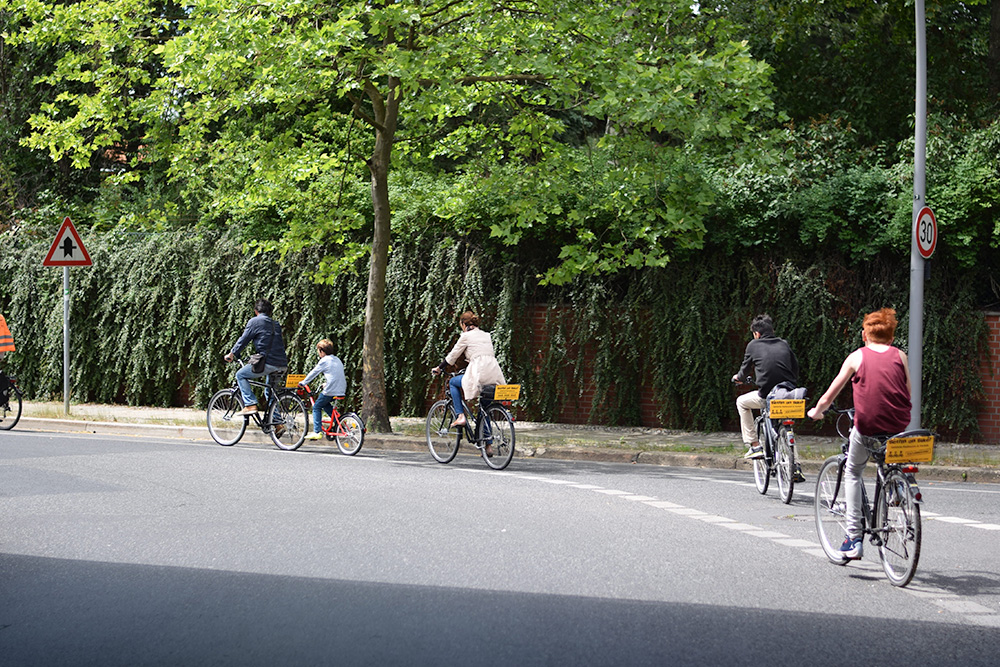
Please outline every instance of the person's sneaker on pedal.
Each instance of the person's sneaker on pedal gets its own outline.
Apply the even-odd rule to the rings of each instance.
[[[319,432],[311,432],[305,436],[306,441],[307,440],[318,440],[322,438],[322,434]]]
[[[283,424],[279,424],[274,427],[274,431],[275,437],[280,438],[286,433],[286,428]]]
[[[794,483],[803,483],[807,480],[802,473],[800,464],[796,462],[792,479]]]
[[[241,411],[240,414],[245,416],[250,415],[256,414],[258,412],[256,404],[246,405]]]
[[[465,414],[464,413],[460,415],[452,422],[451,427],[454,428],[465,426],[467,422]]]
[[[763,447],[758,444],[756,445],[750,445],[747,451],[744,455],[743,459],[758,459],[764,457],[764,452]]]
[[[862,558],[863,552],[863,542],[862,538],[851,538],[850,536],[846,536],[844,541],[840,548],[840,554],[844,557],[850,560],[858,560]]]

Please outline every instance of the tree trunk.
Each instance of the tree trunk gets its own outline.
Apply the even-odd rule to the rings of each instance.
[[[988,69],[990,79],[990,93],[995,97],[1000,96],[1000,0],[992,0],[991,7],[991,18],[989,34]]]
[[[384,315],[388,254],[391,235],[391,214],[388,190],[388,173],[398,116],[398,82],[390,81],[388,97],[384,100],[376,94],[370,93],[377,122],[375,148],[368,164],[370,171],[374,218],[374,226],[367,297],[362,359],[363,369],[362,392],[362,416],[369,430],[375,432],[391,432],[386,395],[384,350]]]

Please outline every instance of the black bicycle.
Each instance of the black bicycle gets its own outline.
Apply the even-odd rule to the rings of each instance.
[[[872,441],[877,444],[869,448],[869,455],[876,465],[876,475],[873,506],[869,498],[866,485],[862,483],[862,532],[877,549],[887,578],[894,586],[905,586],[912,580],[918,564],[921,548],[921,524],[920,507],[923,498],[913,475],[919,471],[915,463],[931,461],[933,456],[934,436],[929,430],[913,430],[893,435],[875,436]],[[837,431],[844,438],[841,454],[830,457],[823,463],[817,478],[815,498],[815,522],[822,548],[830,561],[838,565],[845,565],[848,561],[839,550],[847,531],[844,473],[849,445],[849,435],[853,422],[853,409],[841,410],[831,406],[830,411],[838,414]]]
[[[0,430],[11,430],[18,422],[21,416],[23,407],[22,402],[22,392],[17,383],[17,378],[12,375],[8,375],[0,371]]]
[[[508,409],[512,401],[519,397],[520,385],[485,385],[480,393],[478,413],[474,416],[467,402],[462,403],[463,411],[466,416],[466,424],[452,429],[451,425],[456,416],[451,399],[447,397],[432,404],[426,419],[426,435],[428,447],[433,458],[443,464],[450,463],[457,454],[463,437],[477,449],[488,466],[496,470],[502,470],[509,465],[515,450],[515,436],[514,419]]]
[[[766,494],[771,476],[776,477],[782,502],[786,504],[790,503],[794,490],[796,466],[795,453],[794,418],[803,418],[805,413],[805,400],[787,399],[783,400],[765,400],[764,406],[755,421],[755,425],[758,441],[763,449],[763,457],[752,459],[756,487],[761,494]]]
[[[309,424],[305,405],[295,389],[286,386],[287,371],[280,371],[267,375],[267,381],[250,380],[251,386],[262,389],[267,400],[265,409],[249,416],[241,414],[243,407],[242,395],[236,382],[230,387],[216,392],[209,401],[207,409],[207,421],[210,434],[217,443],[224,446],[232,446],[242,438],[249,422],[253,420],[278,448],[285,450],[295,450],[303,443]],[[240,366],[244,365],[244,360],[237,358],[236,363]]]
[[[771,476],[778,480],[779,495],[783,503],[788,504],[792,499],[797,469],[795,453],[794,419],[804,418],[806,401],[802,399],[766,399],[755,421],[757,440],[763,451],[763,456],[752,459],[752,464],[756,488],[762,496],[768,492]],[[737,384],[752,385],[750,378]]]

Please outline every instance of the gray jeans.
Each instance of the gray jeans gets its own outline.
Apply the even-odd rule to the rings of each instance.
[[[878,439],[862,435],[857,430],[852,428],[849,439],[849,446],[845,468],[844,493],[845,491],[847,533],[853,539],[860,538],[862,534],[862,475],[869,457],[869,448],[876,448],[879,444]]]

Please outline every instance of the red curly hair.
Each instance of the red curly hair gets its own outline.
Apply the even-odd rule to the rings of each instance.
[[[895,310],[891,308],[883,308],[866,315],[863,322],[863,328],[869,340],[874,343],[881,344],[889,344],[893,343],[896,328],[898,323]]]

